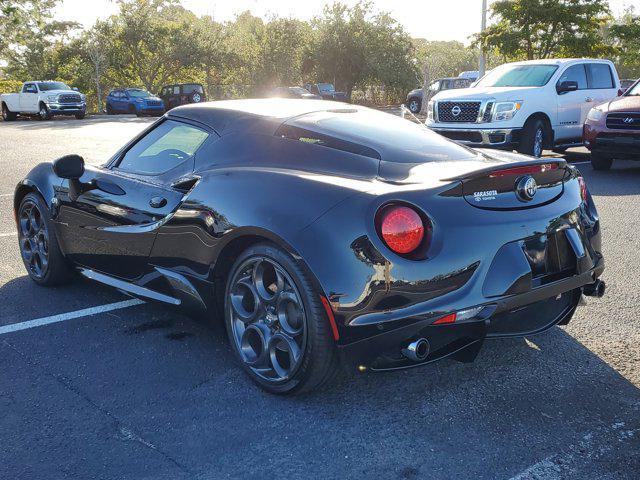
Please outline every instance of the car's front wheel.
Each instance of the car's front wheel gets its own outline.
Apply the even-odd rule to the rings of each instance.
[[[409,99],[407,106],[410,111],[415,114],[417,114],[421,111],[422,105],[422,103],[420,99],[415,97],[413,97]]]
[[[547,126],[544,121],[538,118],[534,118],[527,121],[522,131],[520,142],[518,146],[518,152],[538,158],[542,156],[543,151],[548,142],[549,134]]]
[[[38,114],[38,118],[41,120],[48,120],[52,118],[52,115],[46,104],[42,103],[41,102]]]
[[[60,285],[69,281],[72,277],[73,271],[64,257],[59,247],[53,226],[50,219],[49,211],[42,197],[35,193],[29,193],[21,200],[18,212],[18,236],[21,255],[27,272],[32,280],[41,285],[46,286]]]
[[[289,394],[312,390],[319,387],[330,379],[337,370],[337,354],[328,319],[319,295],[301,266],[293,257],[275,245],[265,243],[249,247],[237,259],[228,275],[225,296],[225,320],[230,343],[245,372],[262,388],[272,393]]]

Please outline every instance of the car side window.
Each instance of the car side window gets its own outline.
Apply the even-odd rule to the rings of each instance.
[[[34,85],[36,84],[25,84],[23,89],[23,93],[37,93],[37,87]]]
[[[591,63],[586,65],[589,75],[589,88],[594,89],[611,89],[615,87],[613,77],[609,65],[602,63]]]
[[[173,94],[175,95],[179,95],[180,93],[180,86],[174,86],[173,89]]]
[[[116,167],[120,171],[142,175],[154,176],[164,173],[188,161],[193,162],[193,158],[196,152],[209,136],[207,132],[191,125],[171,120],[166,120],[152,130],[129,149],[124,155]]]
[[[577,82],[579,91],[580,90],[588,88],[588,83],[584,64],[577,64],[569,67],[563,72],[558,81],[558,85],[566,81],[573,81]]]

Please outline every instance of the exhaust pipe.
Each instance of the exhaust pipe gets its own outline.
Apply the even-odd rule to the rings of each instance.
[[[407,358],[413,361],[418,362],[425,360],[429,353],[430,347],[428,341],[424,338],[420,338],[410,343],[404,348],[400,352]]]
[[[590,296],[600,298],[604,296],[606,288],[606,285],[604,281],[597,279],[594,283],[585,285],[583,288],[583,295]]]

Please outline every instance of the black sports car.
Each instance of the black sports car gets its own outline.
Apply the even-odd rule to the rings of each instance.
[[[316,100],[265,99],[216,102],[176,107],[126,145],[104,167],[85,166],[82,158],[73,154],[38,166],[17,186],[14,203],[22,256],[29,275],[39,285],[54,285],[67,281],[73,271],[136,296],[204,312],[224,319],[232,348],[248,376],[270,392],[289,393],[314,389],[329,379],[340,363],[354,370],[380,371],[420,365],[449,356],[464,362],[474,360],[485,338],[531,334],[570,320],[583,294],[600,297],[604,291],[600,227],[595,205],[578,170],[559,158],[539,160],[507,152],[471,150],[399,117],[361,107]]]

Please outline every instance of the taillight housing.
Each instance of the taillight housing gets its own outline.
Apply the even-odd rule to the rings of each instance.
[[[419,250],[424,249],[430,240],[431,226],[427,218],[422,215],[415,209],[407,205],[401,204],[389,204],[384,206],[378,211],[376,223],[379,235],[386,245],[394,252],[401,255],[409,255]]]
[[[577,179],[580,187],[580,192],[582,201],[585,202],[587,201],[587,195],[588,193],[586,183],[583,177],[578,175]]]

